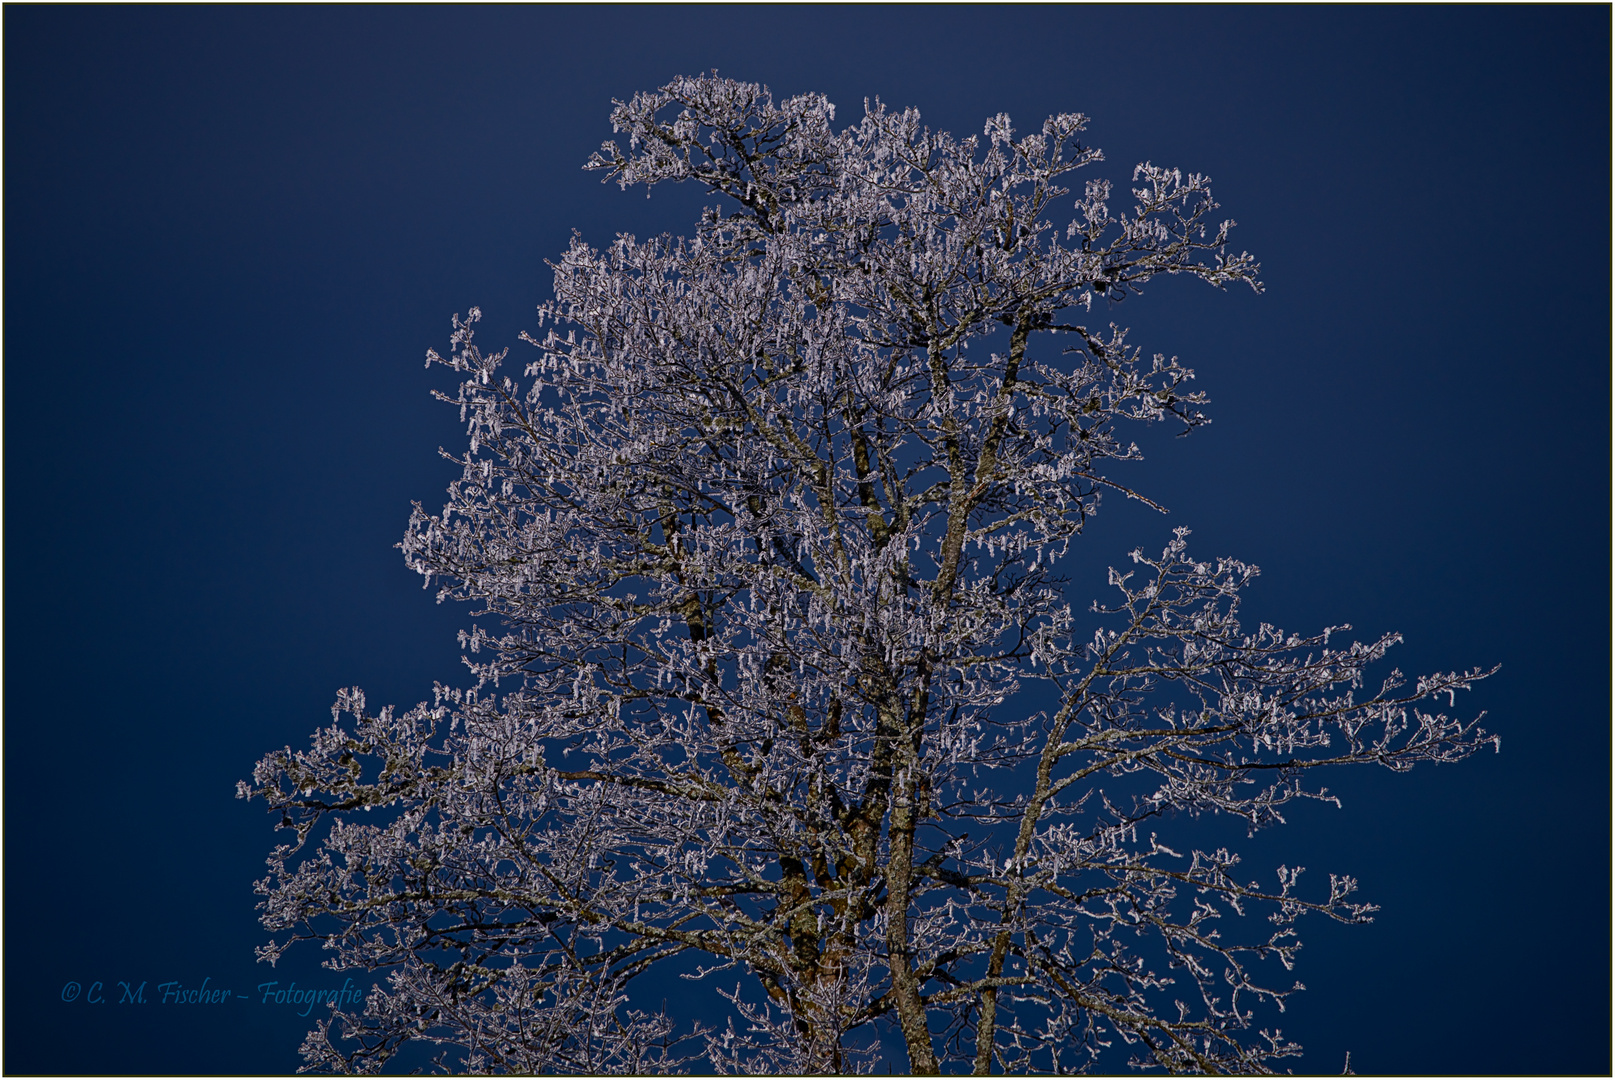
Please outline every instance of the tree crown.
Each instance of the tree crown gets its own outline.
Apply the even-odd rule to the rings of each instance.
[[[1404,680],[1394,671],[1360,695],[1395,634],[1360,643],[1239,624],[1240,595],[1257,571],[1240,561],[1191,559],[1182,528],[1157,558],[1136,552],[1082,632],[1054,566],[1109,489],[1144,500],[1105,471],[1140,454],[1127,429],[1171,417],[1187,431],[1205,422],[1190,370],[1087,321],[1163,273],[1259,288],[1253,259],[1229,254],[1207,177],[1138,165],[1131,213],[1111,214],[1109,184],[1088,180],[1068,222],[1053,224],[1069,174],[1103,160],[1080,140],[1086,118],[1065,113],[1020,136],[1002,114],[960,141],[876,102],[841,132],[820,94],[774,102],[765,88],[715,77],[683,78],[614,107],[617,133],[588,163],[624,186],[693,180],[725,199],[689,237],[570,245],[521,380],[473,342],[477,310],[456,323],[449,357],[470,442],[442,513],[415,511],[402,547],[410,566],[502,626],[462,634],[475,682],[401,715],[347,691],[308,751],[269,754],[242,792],[266,799],[298,839],[276,849],[262,891],[271,959],[300,937],[324,940],[336,964],[394,972],[360,1014],[321,1023],[304,1047],[313,1065],[376,1068],[411,1040],[457,1048],[447,1067],[531,1072],[671,1069],[692,1054],[736,1071],[853,1071],[873,1060],[882,1024],[900,1031],[911,1069],[1082,1071],[1119,1038],[1141,1063],[1185,1071],[1256,1071],[1297,1050],[1276,1032],[1249,1039],[1256,1003],[1285,998],[1263,971],[1292,966],[1299,915],[1366,920],[1349,877],[1306,899],[1285,867],[1274,889],[1239,880],[1231,851],[1171,851],[1155,834],[1175,813],[1235,814],[1253,829],[1279,822],[1291,799],[1328,797],[1307,775],[1320,765],[1458,760],[1494,738],[1419,703],[1469,686],[1480,670]],[[632,1006],[631,979],[679,964],[730,1003],[728,1023],[687,1028]],[[1250,908],[1268,910],[1272,926],[1246,945],[1227,942],[1213,926]],[[377,824],[349,818],[385,806]]]

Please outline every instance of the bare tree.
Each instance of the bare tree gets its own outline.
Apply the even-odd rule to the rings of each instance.
[[[520,381],[472,342],[477,310],[456,325],[449,365],[471,441],[442,514],[414,513],[402,547],[410,566],[499,625],[462,634],[474,682],[400,715],[346,691],[308,751],[270,753],[240,793],[265,800],[296,833],[259,884],[271,962],[295,940],[322,940],[336,968],[391,972],[361,1012],[321,1022],[303,1047],[311,1068],[375,1070],[412,1040],[438,1044],[442,1067],[470,1071],[659,1071],[692,1061],[735,1072],[855,1071],[873,1062],[882,1030],[900,1030],[912,1071],[1084,1071],[1117,1041],[1136,1063],[1176,1071],[1259,1072],[1299,1048],[1254,1023],[1289,993],[1299,916],[1366,921],[1349,877],[1309,893],[1287,867],[1268,888],[1247,880],[1231,851],[1172,850],[1157,837],[1178,815],[1231,814],[1253,830],[1280,822],[1290,800],[1329,798],[1309,777],[1320,766],[1457,761],[1496,738],[1422,704],[1467,688],[1483,671],[1364,681],[1398,637],[1359,643],[1238,622],[1251,565],[1190,557],[1181,528],[1157,557],[1135,551],[1087,617],[1074,614],[1054,567],[1108,489],[1141,499],[1108,475],[1109,463],[1139,458],[1128,425],[1204,423],[1188,369],[1090,321],[1160,273],[1257,288],[1253,259],[1229,254],[1206,177],[1141,164],[1130,213],[1112,213],[1110,184],[1090,179],[1063,228],[1050,224],[1070,174],[1102,158],[1079,140],[1085,117],[1059,114],[1024,136],[998,115],[979,139],[956,140],[877,103],[839,133],[822,95],[774,102],[765,89],[712,76],[679,80],[614,108],[612,141],[588,163],[626,186],[693,179],[727,201],[705,213],[693,238],[571,245]],[[669,1015],[637,1008],[632,979],[660,965],[697,980],[728,1021],[682,1029]]]

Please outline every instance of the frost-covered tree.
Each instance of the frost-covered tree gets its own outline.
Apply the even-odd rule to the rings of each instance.
[[[1285,803],[1327,797],[1314,768],[1457,761],[1496,738],[1436,710],[1484,672],[1368,678],[1397,636],[1359,642],[1241,625],[1238,605],[1255,567],[1191,556],[1181,528],[1158,556],[1135,551],[1091,609],[1074,610],[1054,571],[1108,489],[1141,499],[1110,474],[1139,455],[1128,430],[1162,420],[1189,430],[1205,422],[1187,367],[1134,349],[1104,314],[1161,273],[1258,288],[1253,259],[1228,253],[1207,178],[1145,164],[1135,169],[1131,211],[1115,212],[1108,182],[1088,179],[1068,221],[1054,223],[1075,172],[1103,159],[1080,141],[1085,117],[1062,113],[1026,135],[997,115],[981,137],[957,140],[877,103],[839,132],[822,95],[775,102],[764,88],[713,77],[680,78],[611,112],[618,133],[588,164],[624,186],[692,180],[722,199],[689,237],[570,246],[520,379],[472,342],[477,310],[456,323],[449,357],[470,442],[442,513],[415,512],[402,546],[409,565],[487,620],[461,635],[473,681],[400,714],[345,691],[309,750],[270,753],[241,793],[266,801],[297,840],[275,850],[260,890],[271,962],[298,939],[323,941],[333,967],[391,973],[360,1011],[322,1021],[303,1047],[311,1068],[375,1070],[409,1042],[435,1043],[443,1068],[478,1071],[855,1071],[874,1062],[882,1035],[899,1032],[911,1071],[1082,1071],[1119,1054],[1164,1070],[1258,1072],[1299,1049],[1262,1025],[1292,990],[1297,918],[1368,919],[1348,877],[1309,891],[1291,868],[1253,883],[1234,854],[1161,838],[1186,815],[1229,815],[1254,830],[1282,822]],[[660,967],[712,997],[693,1027],[645,1006],[633,980]]]

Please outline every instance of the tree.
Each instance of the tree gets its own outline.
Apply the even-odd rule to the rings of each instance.
[[[502,626],[461,634],[474,682],[400,714],[345,691],[309,750],[268,754],[240,793],[265,800],[297,840],[276,848],[260,890],[271,962],[296,940],[322,940],[335,967],[391,972],[361,1011],[320,1022],[303,1047],[311,1068],[375,1070],[412,1040],[441,1046],[441,1066],[465,1071],[656,1071],[700,1057],[721,1070],[856,1071],[895,1026],[913,1071],[1082,1071],[1119,1039],[1137,1063],[1177,1071],[1257,1072],[1300,1049],[1254,1019],[1286,998],[1301,915],[1366,922],[1349,877],[1309,894],[1283,866],[1272,888],[1245,880],[1231,851],[1173,850],[1157,837],[1177,816],[1232,815],[1254,830],[1278,823],[1291,800],[1330,798],[1310,777],[1323,766],[1459,761],[1496,737],[1423,704],[1471,686],[1480,669],[1405,680],[1395,671],[1358,693],[1397,635],[1361,642],[1240,625],[1239,602],[1255,567],[1189,556],[1185,531],[1109,576],[1110,599],[1078,618],[1055,568],[1108,489],[1142,499],[1107,473],[1139,455],[1129,425],[1205,422],[1190,370],[1090,321],[1162,273],[1259,288],[1253,259],[1228,253],[1207,177],[1141,164],[1131,214],[1112,214],[1109,183],[1090,179],[1063,229],[1050,224],[1070,174],[1103,159],[1079,140],[1085,117],[1063,113],[1019,137],[1002,114],[976,139],[954,140],[878,103],[839,133],[822,95],[774,101],[764,88],[713,77],[680,78],[611,112],[618,133],[588,164],[623,186],[694,180],[727,201],[705,212],[693,237],[570,246],[522,381],[472,342],[477,310],[455,321],[450,366],[470,444],[441,515],[415,509],[402,548],[410,566]],[[706,982],[731,1019],[691,1029],[637,1006],[631,980],[658,966]]]

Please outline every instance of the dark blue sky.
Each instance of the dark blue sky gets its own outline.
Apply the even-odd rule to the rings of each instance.
[[[1029,128],[1054,111],[1084,111],[1118,182],[1142,159],[1208,173],[1268,285],[1262,297],[1164,281],[1113,313],[1147,352],[1177,353],[1198,372],[1215,423],[1186,440],[1153,437],[1131,479],[1174,511],[1168,520],[1110,501],[1069,562],[1078,601],[1103,591],[1103,568],[1189,524],[1196,552],[1235,555],[1264,567],[1250,614],[1298,630],[1349,620],[1363,634],[1402,630],[1404,671],[1503,663],[1459,708],[1487,711],[1504,749],[1451,768],[1335,777],[1345,809],[1311,805],[1243,849],[1254,877],[1281,863],[1355,875],[1382,912],[1370,928],[1302,924],[1301,993],[1277,1024],[1308,1047],[1304,1071],[1409,1072],[1607,1072],[1610,1067],[1610,8],[1111,8],[99,8],[8,5],[4,11],[5,311],[4,1064],[12,1072],[288,1072],[307,1022],[256,994],[267,979],[325,988],[315,952],[271,970],[251,960],[258,929],[251,884],[277,834],[232,788],[265,750],[304,743],[341,685],[360,684],[375,702],[413,703],[458,674],[459,610],[436,607],[394,549],[414,499],[436,509],[451,471],[434,452],[462,441],[454,412],[429,400],[424,350],[445,345],[450,314],[480,304],[489,345],[529,327],[568,237],[687,230],[703,200],[692,190],[624,194],[579,169],[608,132],[609,101],[706,68],[790,93],[823,90],[852,121],[866,96],[919,107],[932,125],[968,135],[1001,110]],[[158,984],[203,982],[255,996],[214,1006],[161,1005]],[[108,1002],[62,1001],[63,985],[99,981]],[[148,983],[146,1005],[118,1004],[119,981]]]

